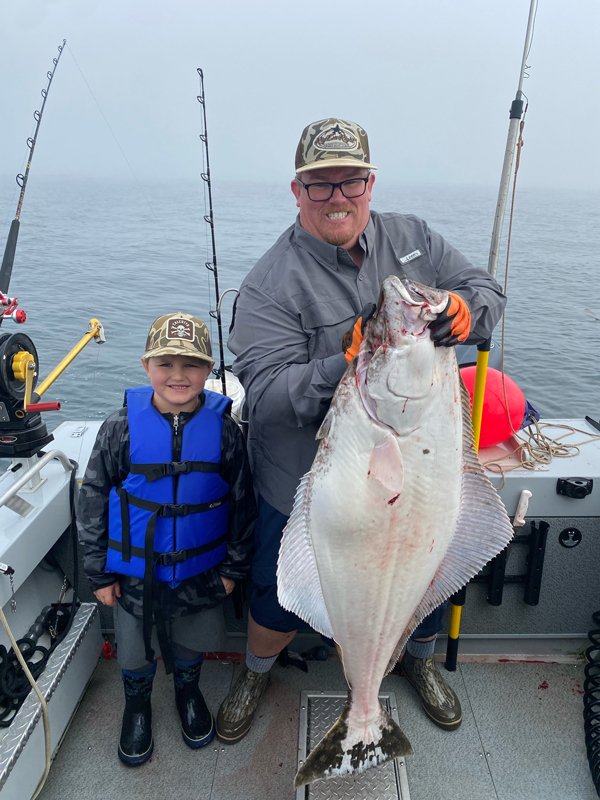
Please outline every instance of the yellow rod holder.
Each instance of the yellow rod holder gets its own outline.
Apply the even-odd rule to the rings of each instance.
[[[459,645],[462,609],[466,599],[466,585],[450,599],[450,618],[448,636],[446,651],[445,668],[449,671],[456,671]]]
[[[480,439],[482,418],[486,383],[489,357],[489,343],[487,350],[478,350],[473,395],[472,411],[471,415],[473,428],[473,435],[475,450],[478,453]]]
[[[453,639],[458,639],[460,632],[460,626],[462,611],[462,606],[454,605],[454,603],[451,607],[451,619],[450,619],[448,635]]]
[[[102,324],[98,319],[92,318],[88,324],[88,330],[74,347],[36,388],[35,393],[40,398],[44,393],[56,380],[68,366],[90,341],[94,338],[99,345],[105,341],[104,332]]]
[[[478,348],[471,414],[475,452],[479,451],[479,446],[484,399],[491,339],[489,339],[484,343],[479,345]],[[445,666],[448,671],[455,671],[457,667],[457,662],[462,610],[466,595],[466,587],[463,587],[457,594],[450,599],[450,617]]]

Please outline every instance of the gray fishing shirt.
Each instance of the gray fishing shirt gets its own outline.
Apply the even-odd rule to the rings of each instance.
[[[382,279],[391,274],[403,274],[422,283],[458,293],[467,301],[473,319],[469,343],[479,343],[489,338],[502,313],[506,300],[499,285],[485,270],[476,267],[423,220],[413,215],[371,212],[371,218],[359,241],[365,256],[360,270],[345,250],[315,238],[302,228],[298,219],[260,259],[241,284],[228,347],[235,356],[233,370],[245,388],[249,414],[248,446],[256,490],[279,511],[289,516],[300,477],[309,470],[317,450],[316,434],[347,365],[341,345],[343,336],[366,303],[377,303]],[[347,491],[352,491],[350,475]]]

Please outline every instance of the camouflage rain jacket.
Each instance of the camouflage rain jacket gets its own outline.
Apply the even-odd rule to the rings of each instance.
[[[220,576],[240,580],[246,577],[250,569],[256,508],[251,476],[244,439],[238,426],[230,416],[225,414],[223,420],[220,475],[230,486],[229,540],[225,559],[216,567],[184,581],[174,589],[162,582],[155,582],[154,597],[164,616],[169,617],[189,614],[217,605],[226,595]],[[119,579],[122,593],[120,601],[123,608],[137,617],[142,618],[143,579],[117,575],[105,572],[108,532],[108,498],[112,487],[120,485],[130,471],[130,436],[126,408],[122,408],[110,415],[100,428],[89,460],[77,503],[77,523],[79,540],[83,550],[84,570],[93,590],[107,586]],[[178,420],[183,427],[193,414],[181,413]],[[163,414],[166,419],[173,425],[173,414]]]

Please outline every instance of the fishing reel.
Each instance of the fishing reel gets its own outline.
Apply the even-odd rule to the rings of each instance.
[[[37,366],[38,356],[34,343],[27,335],[20,333],[0,333],[0,457],[31,457],[53,439],[42,420],[39,411],[49,409],[36,407],[31,401],[38,378]],[[56,403],[48,405],[60,408],[60,404]]]
[[[42,420],[39,412],[61,410],[60,402],[40,402],[40,398],[85,346],[93,339],[99,344],[105,341],[104,330],[101,322],[93,317],[89,322],[87,331],[80,340],[42,382],[38,384],[38,357],[34,342],[26,335],[21,333],[7,334],[0,333],[0,457],[31,457],[53,439]]]

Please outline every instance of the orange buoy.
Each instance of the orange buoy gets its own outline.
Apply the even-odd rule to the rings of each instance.
[[[482,415],[479,447],[489,447],[505,441],[511,437],[513,432],[519,430],[523,422],[526,408],[526,399],[518,385],[506,374],[492,368],[488,368],[487,373]],[[460,373],[473,403],[473,396],[476,366],[468,366],[460,369]]]

